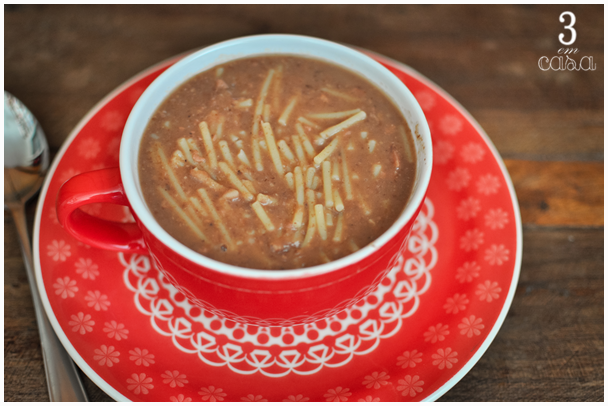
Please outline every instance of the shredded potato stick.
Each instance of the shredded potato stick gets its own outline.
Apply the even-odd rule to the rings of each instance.
[[[379,164],[375,164],[374,166],[373,164],[372,170],[373,176],[376,177],[378,176],[382,168],[383,167]]]
[[[169,163],[162,147],[158,144],[157,152],[161,161],[162,165],[166,172],[172,185],[180,197],[183,201],[187,201],[187,197],[181,186],[178,181]]]
[[[345,190],[347,200],[351,200],[354,198],[352,190],[352,187],[349,175],[348,168],[346,160],[346,156],[343,149],[342,148],[341,154],[342,160],[342,164],[343,182]]]
[[[262,128],[265,135],[267,147],[276,170],[278,174],[282,176],[284,173],[283,164],[282,164],[279,152],[277,148],[275,138],[270,124],[266,122],[262,122]]]
[[[307,189],[306,191],[307,205],[309,216],[308,220],[308,224],[306,234],[302,244],[302,248],[303,247],[307,246],[314,236],[316,228],[316,218],[314,208],[316,201],[316,199],[314,191]]]
[[[349,101],[354,102],[358,101],[358,99],[349,95],[340,92],[336,90],[325,87],[320,89],[329,94],[343,99]]]
[[[341,131],[355,124],[360,121],[364,120],[366,118],[366,114],[364,111],[360,111],[360,112],[347,119],[340,123],[328,128],[320,133],[320,136],[325,139],[327,139]]]
[[[199,199],[195,197],[190,197],[190,201],[194,207],[203,217],[207,217],[208,215],[207,211],[204,208],[201,204]]]
[[[345,111],[329,113],[320,113],[308,114],[307,117],[315,119],[337,119],[351,116],[361,111],[361,109],[357,108],[357,109]]]
[[[338,145],[338,138],[334,138],[318,155],[314,157],[314,160],[315,164],[319,165],[335,151]]]
[[[327,230],[325,222],[325,216],[324,209],[322,204],[319,204],[315,205],[315,214],[318,232],[322,240],[326,240],[327,238]]]
[[[359,250],[359,248],[357,244],[356,244],[352,238],[349,241],[349,247],[351,248],[352,252],[355,252]]]
[[[257,194],[256,188],[254,187],[253,182],[247,179],[241,181],[252,194]]]
[[[343,218],[344,214],[340,213],[338,217],[336,228],[334,233],[333,242],[341,242],[342,238],[343,226]]]
[[[237,156],[241,162],[242,162],[249,167],[251,167],[251,166],[250,162],[245,153],[241,148]]]
[[[311,143],[302,126],[301,123],[297,123],[295,127],[301,139],[304,149],[308,155],[310,159],[314,158],[315,154],[315,152],[314,148]]]
[[[189,138],[186,140],[191,152],[193,151],[200,156],[200,163],[192,154],[192,159],[195,161],[197,166],[201,167],[215,180],[217,180],[216,174],[214,170],[213,170],[207,165],[206,160],[202,158],[202,154],[196,142],[193,138]]]
[[[204,121],[199,124],[199,128],[201,132],[203,143],[207,152],[209,160],[209,164],[214,171],[217,167],[217,158],[209,129],[207,123]]]
[[[266,213],[262,206],[260,202],[256,201],[251,206],[258,217],[263,224],[267,231],[273,231],[275,228],[272,222]]]
[[[227,243],[231,249],[235,246],[234,245],[231,237],[223,223],[214,206],[205,189],[201,188],[197,190],[212,217],[216,223],[221,233],[226,240]]]
[[[194,223],[192,219],[188,216],[171,196],[163,187],[159,186],[158,189],[161,194],[168,204],[177,212],[178,216],[182,218],[186,224],[195,234],[199,238],[206,241],[206,238],[202,231]]]
[[[250,201],[254,199],[253,195],[241,181],[228,165],[224,161],[219,163],[220,168],[224,173],[228,179],[231,184],[242,194],[247,201]]]
[[[235,104],[236,107],[241,108],[245,108],[250,107],[253,105],[253,101],[250,97],[249,99],[243,100]]]
[[[253,158],[255,165],[256,170],[259,171],[263,171],[263,167],[260,148],[258,140],[258,136],[256,132],[253,136],[252,134],[251,142]]]
[[[335,206],[336,211],[341,212],[344,210],[344,205],[340,195],[338,189],[334,189],[333,192],[333,198]]]
[[[236,167],[229,147],[227,142],[223,140],[218,143],[221,152],[223,156],[226,161],[232,168],[232,169],[236,169]]]
[[[253,119],[252,132],[252,136],[256,137],[258,133],[260,120],[262,117],[264,108],[265,100],[267,96],[271,81],[275,72],[274,69],[270,69],[260,91],[256,105]]]
[[[275,72],[273,69],[270,69],[260,91],[260,93],[257,101],[253,119],[251,145],[252,143],[252,152],[256,170],[259,171],[263,171],[263,167],[260,149],[258,142],[259,129],[260,119],[262,119],[265,102],[272,79]]]
[[[296,209],[292,223],[292,229],[299,229],[302,227],[303,223],[304,208],[302,206],[298,206]]]
[[[340,181],[340,167],[338,162],[337,161],[333,161],[332,166],[332,179],[338,181]]]
[[[197,168],[193,168],[189,173],[209,188],[220,192],[225,190],[225,187],[211,178],[211,177],[206,171],[202,171]]]
[[[325,213],[325,217],[326,225],[329,226],[333,226],[333,217],[331,213],[332,212],[326,211]]]
[[[319,184],[320,180],[319,176],[317,176],[315,175],[312,182],[311,188],[314,190],[316,190]]]
[[[304,151],[300,138],[296,135],[294,135],[291,137],[294,144],[294,148],[297,156],[300,163],[300,165],[304,167],[308,165],[308,161],[305,154],[304,155]]]
[[[245,165],[239,165],[239,167],[237,168],[245,178],[253,182],[255,179],[253,176],[253,175]]]
[[[285,174],[285,179],[288,185],[288,187],[292,190],[294,190],[294,177],[293,173],[289,172],[290,173]]]
[[[330,208],[334,206],[332,191],[331,168],[331,162],[325,160],[322,165],[323,183],[325,199],[325,207]]]
[[[316,123],[313,122],[309,120],[304,117],[300,116],[297,120],[299,123],[304,124],[308,126],[317,129],[321,127]]]
[[[293,153],[286,142],[287,141],[281,140],[277,144],[279,149],[290,163],[293,164],[295,163],[295,157]]]
[[[279,65],[276,69],[275,74],[275,79],[273,83],[273,107],[275,111],[279,110],[282,97],[282,92],[283,70],[283,65]]]
[[[277,122],[283,126],[286,126],[290,115],[294,108],[297,102],[298,98],[297,96],[293,96],[290,100],[288,104],[285,108]]]
[[[303,179],[302,168],[298,166],[294,169],[295,187],[296,194],[296,198],[298,205],[303,206],[304,204],[304,183]]]
[[[188,143],[185,138],[181,138],[177,141],[179,146],[183,152],[187,161],[193,166],[197,166],[192,157],[189,144]]]
[[[223,125],[225,121],[225,117],[224,116],[220,116],[219,121],[216,128],[215,135],[218,139],[221,138],[222,138],[223,132]]]
[[[330,258],[323,252],[321,251],[319,254],[321,258],[324,263],[327,263],[331,262]]]
[[[313,181],[315,176],[315,172],[316,172],[315,168],[311,166],[311,167],[308,168],[306,172],[306,187],[310,189],[312,188]]]
[[[187,206],[186,210],[187,210],[191,217],[190,216],[191,219],[199,229],[203,226],[202,223],[201,219],[200,219],[195,210],[192,206]]]
[[[266,122],[270,121],[271,108],[270,104],[266,104],[264,105],[263,116],[263,120]]]

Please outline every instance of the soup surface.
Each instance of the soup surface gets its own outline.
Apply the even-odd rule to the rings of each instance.
[[[399,111],[383,93],[363,78],[342,68],[318,60],[287,56],[264,56],[232,61],[191,78],[169,96],[152,116],[141,143],[139,157],[139,171],[145,201],[158,222],[169,234],[188,247],[215,260],[247,268],[281,270],[314,266],[346,256],[372,242],[391,226],[403,210],[411,194],[415,175],[415,151],[411,132]]]

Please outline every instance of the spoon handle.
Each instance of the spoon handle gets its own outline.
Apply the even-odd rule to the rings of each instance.
[[[68,402],[72,401],[83,402],[88,401],[84,388],[77,371],[75,365],[56,335],[43,308],[39,294],[33,270],[32,253],[26,223],[26,219],[23,205],[16,207],[10,207],[18,233],[34,305],[41,344],[50,401]]]

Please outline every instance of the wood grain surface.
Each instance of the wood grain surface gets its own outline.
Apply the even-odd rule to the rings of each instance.
[[[515,299],[501,331],[479,362],[441,401],[602,401],[604,397],[604,75],[604,6],[257,6],[143,6],[25,5],[4,7],[4,88],[22,100],[36,114],[55,153],[77,123],[94,105],[117,86],[148,67],[177,54],[233,37],[265,33],[292,33],[310,35],[366,48],[407,64],[432,80],[454,97],[479,121],[501,154],[512,177],[521,209],[523,225],[523,262]],[[30,293],[11,215],[5,212],[4,223],[4,401],[48,401],[38,335]],[[579,55],[592,55],[597,71],[540,71],[538,64],[539,57],[556,55],[559,48],[558,34],[565,31],[558,17],[564,10],[575,13]],[[85,377],[88,394],[93,402],[112,400]],[[32,201],[27,210],[31,233],[35,209]]]

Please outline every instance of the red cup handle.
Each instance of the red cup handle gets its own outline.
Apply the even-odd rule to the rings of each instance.
[[[60,224],[77,239],[89,245],[108,250],[143,253],[148,254],[141,230],[135,223],[120,223],[98,218],[90,215],[81,210],[80,206],[95,203],[110,203],[130,207],[122,183],[119,168],[110,168],[85,173],[74,176],[63,184],[59,191],[56,204],[57,213]]]

